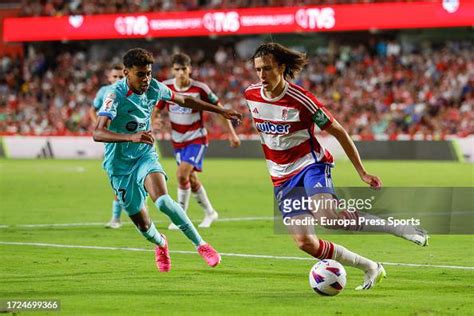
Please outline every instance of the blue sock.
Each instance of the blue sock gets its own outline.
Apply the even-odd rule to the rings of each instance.
[[[172,200],[170,196],[166,194],[159,197],[155,202],[155,204],[159,210],[166,214],[175,225],[185,234],[187,238],[191,240],[195,246],[199,246],[205,243],[202,238],[199,234],[187,215],[179,204]]]
[[[146,231],[141,231],[139,230],[142,235],[149,241],[159,246],[164,246],[165,244],[165,240],[157,230],[153,222],[151,222],[151,224],[148,230]]]
[[[113,201],[112,214],[112,218],[115,219],[120,219],[120,218],[122,207],[120,204],[121,203],[117,200],[115,200]]]

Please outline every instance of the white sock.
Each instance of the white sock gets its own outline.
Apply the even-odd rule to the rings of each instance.
[[[373,261],[348,250],[344,247],[333,243],[334,247],[334,254],[333,258],[338,261],[342,264],[351,266],[359,269],[365,272],[366,271],[372,269],[377,269],[377,264]]]
[[[186,212],[188,208],[191,194],[191,188],[185,189],[178,188],[177,199],[177,201],[184,211]]]
[[[215,211],[210,202],[206,192],[203,186],[201,185],[197,192],[193,192],[193,195],[198,203],[203,209],[205,213],[206,217],[208,215],[212,215]]]

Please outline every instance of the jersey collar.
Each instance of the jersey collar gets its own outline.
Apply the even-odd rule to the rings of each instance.
[[[278,101],[283,98],[283,97],[286,93],[289,85],[288,82],[285,81],[285,85],[283,90],[280,95],[274,98],[270,98],[265,95],[263,89],[263,84],[260,90],[261,97],[266,101],[273,102]]]
[[[178,92],[184,92],[188,90],[193,84],[193,80],[191,78],[190,81],[189,85],[185,87],[179,88],[176,83],[176,78],[173,79],[173,83],[174,89]]]

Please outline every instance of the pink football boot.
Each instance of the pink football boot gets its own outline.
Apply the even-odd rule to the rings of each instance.
[[[203,257],[209,266],[214,267],[218,265],[221,261],[221,258],[219,254],[212,246],[208,244],[205,244],[198,247],[197,250],[200,256]]]

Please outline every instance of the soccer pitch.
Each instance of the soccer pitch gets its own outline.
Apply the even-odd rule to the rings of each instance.
[[[200,314],[371,315],[472,315],[474,311],[474,244],[472,235],[433,235],[429,247],[423,248],[391,235],[331,234],[327,238],[372,259],[384,262],[388,277],[373,290],[358,292],[353,289],[361,283],[363,276],[360,271],[347,267],[348,283],[345,290],[337,297],[323,297],[313,293],[308,284],[308,272],[315,261],[298,249],[288,235],[274,233],[272,186],[263,160],[229,160],[207,159],[201,177],[212,202],[221,218],[211,229],[200,230],[205,239],[222,253],[222,263],[215,269],[209,268],[181,233],[167,230],[166,217],[149,202],[149,211],[159,230],[168,236],[172,261],[171,273],[159,273],[155,268],[153,246],[141,237],[123,214],[124,227],[117,230],[104,229],[102,225],[109,220],[113,195],[107,178],[98,161],[16,160],[0,160],[0,276],[0,299],[57,299],[61,301],[61,312],[65,314],[135,314],[139,315]],[[474,186],[474,164],[431,162],[368,161],[364,164],[369,172],[380,176],[385,186]],[[339,162],[333,172],[335,186],[363,186],[349,162]],[[168,183],[171,196],[176,197],[175,162],[166,158],[162,163],[170,178]],[[195,201],[191,199],[189,214],[198,223],[202,217],[202,212]]]

